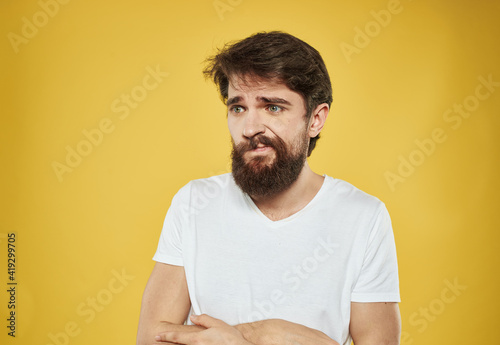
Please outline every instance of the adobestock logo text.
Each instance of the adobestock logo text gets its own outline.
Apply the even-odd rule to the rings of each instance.
[[[24,15],[21,19],[22,24],[20,30],[20,34],[13,32],[7,33],[7,37],[15,53],[19,53],[21,44],[27,44],[38,35],[40,29],[46,26],[52,18],[53,18],[59,13],[60,5],[64,5],[68,4],[70,0],[39,0],[37,4],[40,8],[40,10],[36,12],[29,18]]]
[[[66,154],[65,159],[62,163],[58,161],[52,161],[52,168],[59,182],[63,182],[65,174],[73,172],[83,161],[85,157],[89,156],[93,152],[95,148],[101,145],[104,140],[105,135],[113,132],[117,128],[114,120],[108,117],[103,117],[95,128],[81,130],[83,138],[78,141],[75,145],[65,145]],[[119,120],[126,120],[132,111],[138,107],[140,103],[144,102],[150,92],[158,88],[160,85],[169,74],[160,70],[160,66],[156,65],[155,69],[149,66],[146,67],[146,73],[142,79],[142,83],[135,86],[129,92],[123,93],[111,102],[111,112],[116,113]]]

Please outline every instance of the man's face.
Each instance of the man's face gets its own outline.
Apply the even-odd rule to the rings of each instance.
[[[298,177],[305,163],[309,142],[309,138],[305,116],[306,109],[304,101],[301,95],[289,89],[286,85],[268,80],[264,80],[232,78],[228,90],[228,125],[233,144],[232,161],[233,176],[237,185],[245,192],[252,196],[269,196],[274,195],[288,188]]]

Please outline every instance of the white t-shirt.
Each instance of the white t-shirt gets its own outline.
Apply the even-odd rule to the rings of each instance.
[[[285,219],[273,222],[261,212],[248,195],[244,193],[235,184],[229,173],[209,178],[191,181],[176,194],[167,213],[154,260],[163,263],[184,266],[192,306],[191,312],[195,314],[205,313],[232,325],[265,319],[278,318],[301,324],[321,331],[341,344],[350,344],[349,326],[351,302],[400,302],[395,243],[390,218],[385,205],[378,199],[363,192],[345,181],[326,176],[320,190],[305,208]]]

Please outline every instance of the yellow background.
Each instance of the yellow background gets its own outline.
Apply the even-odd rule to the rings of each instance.
[[[0,343],[5,344],[58,344],[50,338],[51,333],[62,344],[134,344],[142,292],[153,264],[152,260],[164,217],[174,193],[190,180],[228,171],[229,141],[223,106],[214,87],[201,76],[202,61],[224,43],[263,30],[284,30],[301,38],[322,52],[334,85],[334,103],[324,131],[310,162],[315,171],[343,179],[386,202],[391,214],[398,248],[404,344],[498,343],[499,275],[499,130],[500,88],[496,87],[455,130],[443,117],[444,112],[468,98],[472,103],[480,76],[500,82],[500,1],[460,1],[402,0],[386,25],[374,24],[374,14],[393,5],[387,0],[339,1],[198,0],[194,1],[71,1],[51,8],[52,16],[39,14],[45,1],[5,1],[0,4],[1,93],[1,171],[2,211],[0,235]],[[17,233],[17,338],[7,337],[7,233]],[[114,128],[78,165],[58,178],[53,163],[66,164],[67,145],[74,149],[86,139],[82,131],[95,129],[107,117]],[[110,108],[114,101],[143,83],[148,67],[168,74],[123,120]],[[391,187],[386,178],[388,172],[397,174],[401,156],[407,160],[412,154],[421,164]],[[436,128],[442,128],[447,138],[422,159],[415,141],[429,139]],[[373,37],[366,46],[348,56],[340,47],[355,44],[356,28],[363,31],[368,27]],[[14,43],[12,37],[23,37],[23,25],[37,20],[36,32],[24,30],[31,37]],[[455,281],[467,289],[454,293],[446,285]],[[126,272],[123,282],[113,277]]]

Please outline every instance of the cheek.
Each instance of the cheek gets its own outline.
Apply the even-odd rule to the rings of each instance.
[[[290,126],[291,124],[289,120],[284,118],[276,117],[270,117],[266,125],[267,128],[277,135],[286,135],[286,132],[290,131]]]
[[[306,125],[302,126],[299,126],[292,131],[289,131],[281,138],[289,145],[294,148],[299,149],[304,145],[309,142],[310,136],[309,138],[308,132],[305,126]]]
[[[237,122],[228,118],[227,124],[228,128],[228,129],[233,140],[233,141],[237,141],[239,136],[238,135],[238,129]]]
[[[292,143],[296,142],[299,137],[301,138],[306,135],[306,126],[304,122],[292,121],[281,121],[276,119],[269,128],[273,133],[274,135],[279,137],[288,143]]]
[[[269,117],[266,126],[266,135],[269,136],[279,137],[280,138],[287,143],[289,143],[293,133],[295,125],[289,120],[291,119],[276,117]]]

